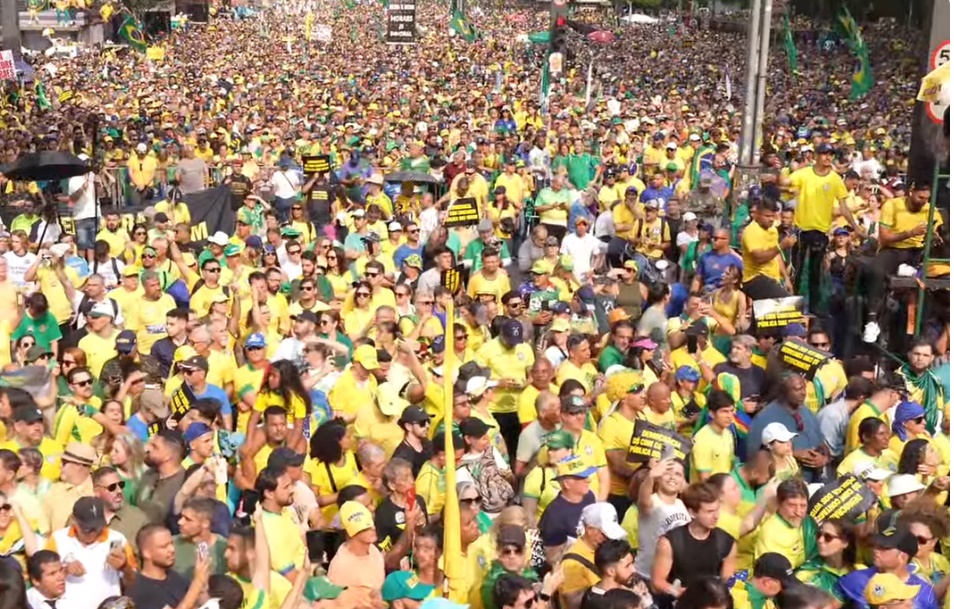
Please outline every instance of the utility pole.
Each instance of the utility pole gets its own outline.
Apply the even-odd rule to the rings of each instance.
[[[759,145],[764,119],[764,108],[766,93],[766,87],[769,65],[772,30],[772,16],[773,0],[763,0],[761,23],[761,33],[759,67],[757,82],[756,105],[755,110],[753,136],[751,144],[752,148],[752,164],[756,164],[760,149]]]
[[[15,57],[20,57],[22,44],[17,0],[0,0],[0,27],[2,27],[2,48],[5,50],[12,50]]]
[[[748,31],[748,52],[746,65],[745,88],[745,97],[741,138],[739,154],[739,162],[740,166],[754,165],[754,145],[756,129],[755,120],[755,111],[757,104],[757,83],[760,49],[759,41],[760,37],[759,30],[762,0],[752,0],[750,19]]]

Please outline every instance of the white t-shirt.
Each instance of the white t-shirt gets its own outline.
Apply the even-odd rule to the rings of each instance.
[[[116,258],[111,258],[105,262],[99,262],[95,261],[89,265],[91,272],[100,275],[103,279],[104,283],[109,290],[118,286],[121,281],[121,273],[126,265],[121,261]]]
[[[597,217],[594,224],[594,233],[597,239],[604,237],[611,237],[615,235],[615,222],[614,222],[611,210],[606,210]]]
[[[301,185],[298,178],[298,174],[290,169],[283,171],[276,171],[272,176],[270,180],[275,197],[286,199],[293,198],[298,194]]]
[[[592,270],[592,263],[593,257],[603,251],[604,245],[601,241],[591,234],[588,233],[581,237],[574,233],[568,233],[564,238],[561,247],[561,254],[571,256],[573,261],[573,272],[578,281],[584,281],[584,276]]]
[[[684,231],[680,231],[677,236],[677,247],[682,248],[680,247],[687,246],[693,242],[698,241],[698,234],[692,235]]]
[[[82,220],[96,217],[96,196],[93,173],[89,173],[84,175],[70,178],[68,185],[68,190],[72,199],[85,185],[90,184],[84,190],[83,194],[76,199],[73,208],[73,214],[74,220]]]
[[[25,273],[34,263],[37,257],[35,254],[27,252],[22,257],[12,251],[8,251],[2,255],[8,264],[8,276],[9,280],[19,287],[23,287],[28,284],[24,279]]]

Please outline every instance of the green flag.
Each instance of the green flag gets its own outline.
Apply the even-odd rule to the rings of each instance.
[[[863,42],[857,54],[859,65],[858,70],[852,75],[852,83],[850,99],[855,100],[865,95],[874,85],[874,78],[870,63],[868,49],[866,44]]]
[[[127,15],[119,29],[119,35],[127,42],[129,46],[139,52],[144,53],[147,47],[142,31],[138,23],[131,15]]]
[[[795,74],[797,71],[797,49],[796,49],[792,33],[788,16],[784,16],[784,47],[787,55],[790,73]]]
[[[550,85],[550,73],[548,57],[544,58],[541,77],[540,105],[545,107],[549,95]]]
[[[533,33],[528,35],[528,39],[531,43],[538,44],[546,44],[550,42],[551,35],[549,30]]]
[[[343,0],[343,2],[346,8],[351,9],[355,8],[358,4],[353,0]]]
[[[53,107],[48,98],[45,87],[42,82],[37,82],[34,86],[34,91],[36,99],[36,105],[41,110],[48,110]]]
[[[838,12],[834,26],[834,30],[841,38],[845,40],[851,50],[856,53],[863,43],[860,29],[854,19],[847,7],[843,5]]]
[[[452,15],[450,26],[453,31],[464,38],[468,42],[475,42],[477,38],[477,32],[469,22],[464,14],[458,10],[455,10]]]

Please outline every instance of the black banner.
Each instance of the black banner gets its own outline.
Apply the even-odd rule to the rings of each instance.
[[[845,519],[852,521],[865,512],[875,503],[876,497],[863,481],[851,474],[847,474],[825,485],[813,494],[809,504],[809,515],[818,523],[826,520]]]
[[[416,0],[391,0],[387,9],[387,19],[386,42],[392,44],[410,44],[415,42],[417,37],[416,20]]]
[[[191,219],[191,241],[201,243],[217,231],[224,231],[228,236],[234,233],[236,215],[231,205],[231,192],[228,186],[219,186],[183,196],[182,201],[188,206]],[[119,207],[122,228],[130,232],[136,223],[145,223],[144,209],[156,205],[152,203],[148,205]],[[64,231],[75,236],[75,224],[68,207],[60,208],[59,219]],[[0,216],[7,227],[12,221],[20,212],[17,208],[4,206],[0,210]],[[99,218],[98,231],[105,226],[104,218]]]
[[[790,323],[802,323],[804,319],[804,298],[800,296],[792,296],[783,298],[757,300],[752,302],[753,310],[753,316],[756,322],[756,330],[783,328]]]
[[[805,375],[807,379],[811,379],[822,364],[833,356],[829,353],[819,350],[801,341],[785,340],[780,347],[779,352],[781,360],[788,368]]]
[[[458,266],[441,272],[441,285],[449,291],[452,295],[456,295],[462,286],[462,280],[464,268],[462,264]]]
[[[472,197],[458,199],[451,204],[448,210],[446,219],[444,223],[445,227],[464,227],[478,224],[480,220],[480,216],[476,199]]]
[[[642,420],[636,420],[627,458],[629,463],[645,463],[652,459],[663,459],[672,458],[685,466],[692,446],[691,440],[673,431],[665,429]]]
[[[302,157],[303,173],[309,177],[315,174],[325,173],[330,170],[330,157],[327,155],[306,155]]]

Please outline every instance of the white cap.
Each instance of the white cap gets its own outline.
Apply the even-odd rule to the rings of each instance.
[[[72,249],[70,244],[66,243],[57,243],[49,247],[50,252],[55,256],[59,258],[63,258],[71,253]]]
[[[666,147],[668,149],[674,150],[678,149],[678,145],[674,142],[669,142]]]
[[[878,482],[885,480],[892,475],[891,471],[879,467],[873,462],[867,461],[863,461],[856,464],[853,470],[853,474],[863,481],[871,480]]]
[[[96,316],[107,316],[114,319],[114,312],[112,307],[109,302],[99,302],[94,305],[88,312],[87,317],[95,315]]]
[[[384,181],[384,176],[380,173],[374,173],[366,180],[370,184],[383,185]]]
[[[764,445],[768,445],[775,441],[788,442],[798,435],[797,433],[789,431],[783,423],[775,422],[767,425],[763,430],[761,436],[761,443]]]
[[[689,141],[701,141],[701,137],[697,134],[693,133],[689,135]]]
[[[690,211],[685,213],[682,218],[684,222],[688,222],[697,220],[697,215]]]
[[[139,143],[136,147],[137,152],[143,153],[147,151],[147,145],[144,143]]]
[[[88,161],[90,157],[86,154],[85,153],[81,153],[77,155],[77,158],[83,161]]]
[[[811,146],[807,145],[803,145],[799,148],[800,152],[813,152],[813,148]]]
[[[353,218],[361,218],[365,217],[365,210],[363,209],[356,209],[351,214]]]
[[[389,232],[398,232],[403,230],[401,223],[396,221],[394,221],[388,224],[387,228]]]
[[[229,244],[229,237],[222,231],[217,231],[211,236],[206,240],[210,243],[224,247]]]
[[[583,509],[582,516],[582,522],[584,526],[598,528],[607,538],[616,540],[627,539],[627,533],[620,525],[618,521],[616,509],[610,504],[606,502],[598,502],[589,505]]]
[[[497,381],[492,381],[485,377],[481,376],[476,376],[469,379],[466,385],[465,392],[471,396],[477,396],[481,395],[486,391],[498,385]]]
[[[899,474],[891,476],[888,480],[887,491],[888,497],[894,497],[924,490],[926,486],[920,483],[914,475],[908,474]]]

